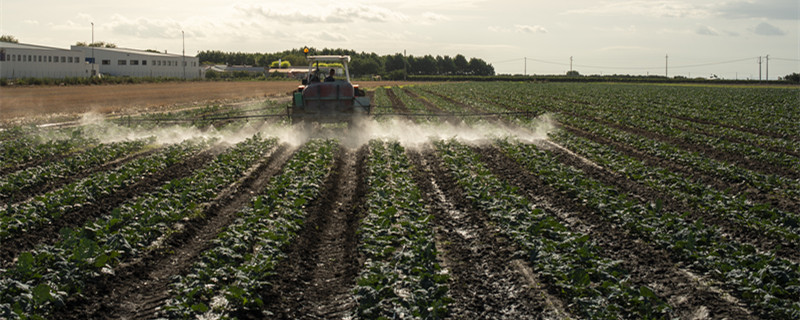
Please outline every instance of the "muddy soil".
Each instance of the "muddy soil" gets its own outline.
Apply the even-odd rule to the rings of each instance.
[[[357,150],[341,148],[338,154],[333,171],[326,180],[321,196],[308,209],[306,221],[296,240],[288,248],[287,257],[278,264],[273,286],[266,294],[264,310],[272,314],[274,319],[340,319],[349,317],[355,310],[356,304],[352,293],[361,263],[357,250],[358,237],[356,232],[361,216],[361,207],[365,197],[366,190],[364,173],[367,148],[363,146]]]
[[[58,311],[53,318],[64,319],[110,318],[117,319],[150,319],[158,317],[160,308],[169,297],[169,288],[174,276],[179,276],[187,272],[201,252],[208,249],[211,242],[225,227],[234,221],[238,210],[247,205],[254,195],[262,192],[272,176],[279,172],[293,151],[286,144],[277,147],[249,170],[239,181],[221,192],[212,202],[206,205],[202,217],[182,222],[183,230],[170,236],[161,249],[152,251],[140,258],[117,267],[113,275],[105,275],[91,282],[81,295],[71,298],[67,303],[68,307]]]

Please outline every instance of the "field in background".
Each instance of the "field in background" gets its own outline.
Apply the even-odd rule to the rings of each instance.
[[[129,319],[231,318],[574,319],[800,319],[800,108],[800,90],[794,88],[612,84],[468,82],[378,86],[370,89],[374,119],[353,125],[313,126],[310,131],[288,125],[282,114],[290,101],[283,98],[249,100],[239,103],[171,107],[169,113],[147,112],[119,118],[85,117],[78,126],[61,128],[9,127],[0,133],[0,318],[34,317],[76,319],[113,316]],[[264,115],[244,122],[242,115]]]

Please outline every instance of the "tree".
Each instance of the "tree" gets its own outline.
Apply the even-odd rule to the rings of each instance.
[[[87,44],[86,42],[78,42],[74,45],[76,46],[89,47],[94,47],[117,48],[116,44],[111,43],[107,43],[100,41],[98,42],[91,43]],[[156,51],[154,52],[158,52],[160,51]]]
[[[793,73],[783,77],[783,80],[796,83],[800,83],[800,73]]]
[[[17,38],[11,35],[3,35],[1,36],[0,37],[0,42],[17,43],[19,42]]]
[[[574,70],[569,70],[571,71],[567,71],[566,75],[569,76],[575,77],[580,76],[579,72]]]
[[[452,74],[456,71],[456,67],[452,58],[446,55],[444,57],[438,56],[436,57],[437,63],[437,67],[439,74],[446,75]]]
[[[466,59],[463,55],[459,54],[457,54],[453,60],[456,70],[455,68],[455,73],[458,74],[463,74],[467,73],[469,65],[468,61]]]

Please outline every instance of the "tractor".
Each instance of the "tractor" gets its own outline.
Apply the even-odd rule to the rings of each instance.
[[[312,123],[337,123],[346,122],[350,128],[359,123],[359,119],[369,116],[371,109],[370,100],[365,91],[351,83],[348,65],[351,57],[339,55],[317,55],[307,57],[309,64],[308,72],[302,83],[293,94],[292,106],[288,107],[287,112],[292,124],[299,124],[308,130]],[[343,67],[337,70],[338,64]],[[319,67],[322,61],[323,66]]]

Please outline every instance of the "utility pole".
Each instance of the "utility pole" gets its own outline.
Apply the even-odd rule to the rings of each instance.
[[[524,57],[524,76],[527,76],[527,57]]]
[[[763,80],[762,79],[761,74],[762,74],[761,72],[762,58],[760,55],[757,60],[757,62],[759,66],[759,81]]]
[[[92,56],[91,62],[92,70],[91,74],[94,76],[96,71],[95,70],[95,65],[94,46],[94,24],[95,23],[91,22],[92,30],[92,40],[90,46],[91,46]]]
[[[404,49],[403,57],[404,59],[404,82],[407,78],[407,65],[406,50]]]
[[[573,56],[570,56],[570,72],[573,71]]]
[[[183,77],[185,81],[186,79],[186,70],[185,51],[185,41],[184,32],[183,30],[181,31],[182,35],[182,51],[183,69]]]
[[[665,55],[665,75],[668,79],[668,55],[669,54]]]
[[[766,81],[769,81],[769,56],[767,53],[766,58]]]

